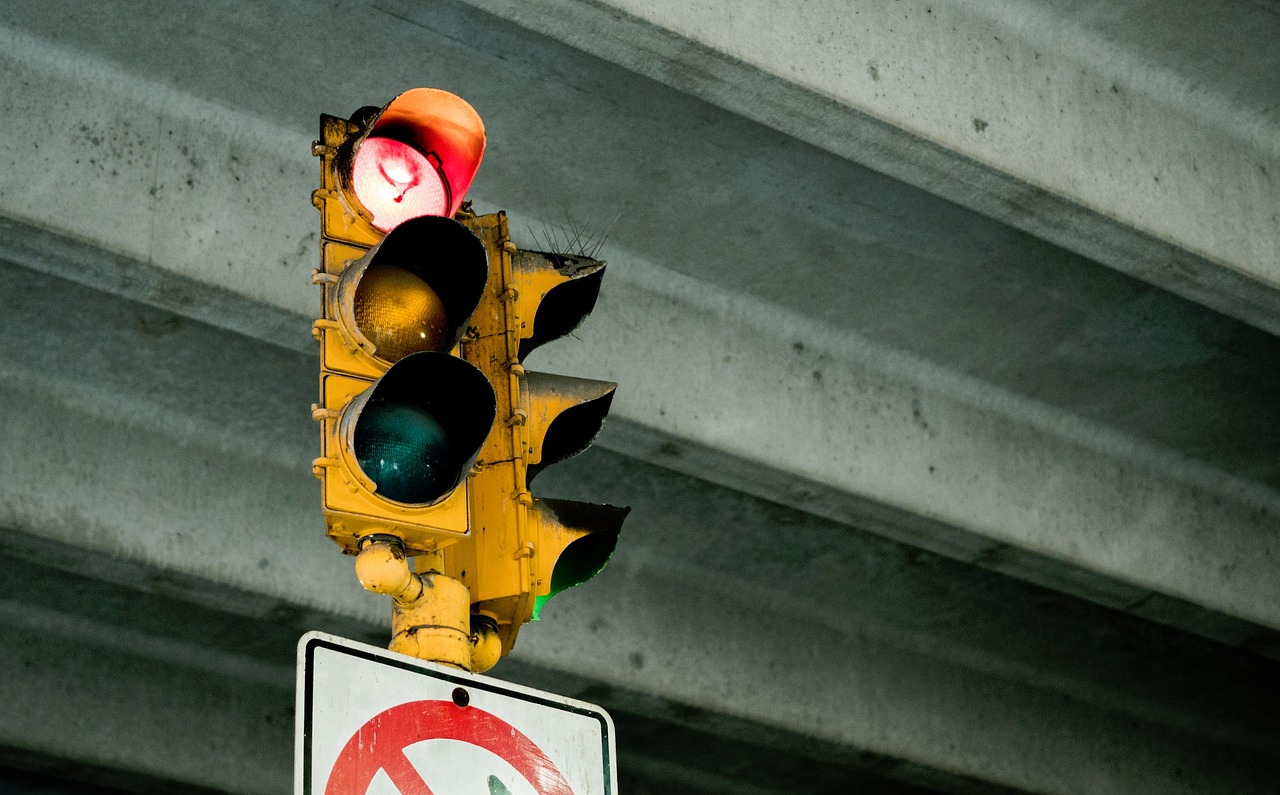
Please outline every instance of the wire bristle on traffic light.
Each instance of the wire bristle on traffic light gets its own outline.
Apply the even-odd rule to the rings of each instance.
[[[521,362],[531,350],[571,332],[593,309],[606,265],[591,258],[523,251],[511,242],[505,213],[476,216],[462,202],[485,151],[484,125],[469,104],[449,92],[425,88],[406,91],[382,109],[364,108],[346,119],[324,115],[314,151],[321,159],[321,186],[312,197],[321,214],[321,257],[313,278],[321,289],[322,314],[313,330],[320,343],[320,400],[312,410],[322,429],[321,456],[314,461],[328,534],[345,552],[362,557],[357,569],[366,587],[393,596],[392,649],[480,671],[513,648],[520,625],[536,617],[548,598],[595,575],[612,554],[627,508],[533,497],[528,484],[541,469],[587,449],[602,427],[616,384],[526,371]],[[457,583],[457,609],[422,584]]]

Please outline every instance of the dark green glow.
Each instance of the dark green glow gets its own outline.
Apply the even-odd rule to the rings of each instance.
[[[444,427],[433,417],[411,403],[389,400],[370,405],[361,416],[354,440],[355,455],[362,470],[377,486],[377,494],[393,501],[410,504],[430,503],[443,496],[456,485],[461,458]]]
[[[619,534],[618,530],[605,530],[591,533],[569,544],[557,560],[553,569],[548,595],[535,597],[532,620],[538,620],[542,609],[546,602],[562,591],[585,582],[598,574],[612,557]]]

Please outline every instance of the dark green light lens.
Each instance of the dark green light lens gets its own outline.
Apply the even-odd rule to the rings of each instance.
[[[593,532],[569,544],[554,565],[548,595],[536,596],[532,620],[539,620],[544,604],[562,591],[580,584],[592,578],[602,570],[612,556],[619,536],[618,529]]]
[[[368,407],[361,417],[354,438],[354,451],[361,469],[377,484],[377,493],[390,500],[411,504],[430,503],[442,497],[455,486],[458,478],[461,458],[446,430],[435,418],[412,404],[396,401],[386,401]]]

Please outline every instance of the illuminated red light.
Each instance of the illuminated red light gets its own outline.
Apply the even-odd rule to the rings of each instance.
[[[424,215],[447,215],[449,202],[448,192],[439,171],[429,159],[413,147],[390,138],[370,136],[359,147],[353,164],[352,175],[353,188],[359,200],[372,215],[373,225],[386,233],[408,219]]]

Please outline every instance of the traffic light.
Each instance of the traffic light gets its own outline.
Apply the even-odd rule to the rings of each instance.
[[[349,554],[358,554],[357,573],[367,588],[393,596],[393,649],[481,671],[512,648],[520,625],[536,617],[547,598],[596,574],[611,555],[626,508],[532,497],[528,484],[540,470],[589,447],[606,417],[615,384],[525,371],[521,361],[534,348],[571,332],[594,307],[605,263],[569,254],[520,251],[510,240],[505,213],[475,216],[461,202],[484,153],[484,127],[475,111],[457,96],[433,89],[413,89],[381,109],[363,108],[349,119],[321,117],[321,187],[312,197],[321,214],[321,265],[312,278],[322,289],[322,314],[313,331],[320,342],[320,401],[312,410],[322,426],[322,454],[315,462],[328,534]]]
[[[505,654],[513,647],[520,625],[536,617],[547,598],[596,574],[611,555],[627,508],[534,498],[528,489],[531,481],[543,468],[584,451],[597,436],[610,406],[616,384],[527,371],[520,362],[535,348],[571,332],[593,309],[604,272],[605,263],[584,257],[518,250],[510,239],[506,215],[500,213],[466,219],[489,253],[490,283],[471,322],[477,334],[462,343],[463,356],[487,375],[495,387],[498,418],[467,483],[470,498],[472,537],[446,551],[445,572],[468,585],[474,611],[495,621]]]

